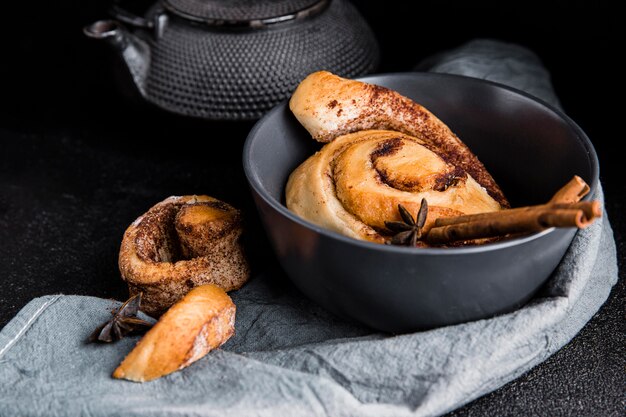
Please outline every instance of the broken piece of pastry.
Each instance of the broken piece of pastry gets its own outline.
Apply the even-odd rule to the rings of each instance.
[[[494,211],[510,207],[504,194],[479,160],[444,123],[422,106],[392,90],[358,81],[347,80],[324,71],[310,74],[297,88],[290,101],[290,110],[316,140],[329,143],[303,163],[290,175],[286,188],[286,202],[288,208],[308,221],[353,238],[382,243],[390,240],[385,221],[399,221],[398,204],[413,213],[418,212],[422,199],[427,199],[429,208],[426,226],[431,225],[437,218]]]
[[[224,343],[234,334],[235,306],[229,296],[219,287],[209,284],[196,287],[168,310],[137,344],[113,373],[113,377],[138,382],[150,381],[188,366]]]
[[[142,293],[142,310],[150,315],[157,316],[161,314],[193,288],[203,284],[214,284],[226,291],[238,289],[248,280],[250,272],[240,239],[242,232],[241,212],[227,204],[210,196],[194,195],[170,197],[157,204],[133,222],[125,232],[119,255],[119,266],[122,277],[127,283],[131,295]]]

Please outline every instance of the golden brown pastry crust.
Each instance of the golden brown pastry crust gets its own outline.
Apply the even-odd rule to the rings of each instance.
[[[328,142],[339,136],[353,132],[372,129],[392,130],[404,133],[422,140],[440,155],[448,162],[470,174],[504,209],[510,205],[499,187],[478,159],[443,122],[422,106],[392,90],[358,81],[344,79],[326,71],[320,71],[311,74],[302,81],[293,94],[289,104],[291,110],[296,117],[315,139],[321,142]]]
[[[215,284],[227,291],[240,288],[249,278],[249,268],[240,239],[242,231],[240,212],[231,206],[212,197],[199,195],[195,196],[170,197],[157,204],[133,222],[125,232],[119,255],[119,266],[122,277],[128,284],[131,295],[142,292],[142,310],[151,315],[159,315],[181,298],[193,287],[203,284]]]
[[[181,369],[191,364],[227,341],[234,333],[235,312],[236,308],[229,296],[220,288],[211,284],[199,286],[193,289],[181,300],[171,307],[137,344],[113,373],[113,377],[139,382],[149,381]]]
[[[382,243],[390,237],[381,232],[385,227],[385,221],[399,221],[398,204],[402,204],[414,215],[419,209],[422,198],[426,198],[429,206],[426,229],[439,217],[495,211],[502,207],[471,176],[457,169],[428,148],[422,140],[395,131],[379,130],[364,130],[338,137],[304,162],[290,175],[286,188],[286,206],[299,216],[323,227],[354,238]]]

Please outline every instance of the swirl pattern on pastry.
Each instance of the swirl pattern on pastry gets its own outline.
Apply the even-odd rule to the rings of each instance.
[[[317,141],[329,142],[337,137],[348,133],[373,129],[391,130],[403,133],[420,139],[449,163],[471,175],[503,208],[508,208],[509,204],[501,190],[484,166],[460,139],[440,120],[424,107],[390,89],[358,81],[345,79],[326,71],[319,71],[309,75],[301,82],[290,99],[289,107],[298,120]]]
[[[149,314],[159,315],[181,298],[192,288],[204,284],[214,284],[226,291],[238,289],[248,280],[250,272],[240,239],[242,232],[240,212],[228,204],[208,196],[198,195],[194,196],[172,196],[154,206],[130,225],[124,235],[119,256],[119,266],[122,277],[128,284],[131,295],[142,292],[142,310]]]
[[[385,232],[385,221],[399,221],[398,204],[402,204],[412,213],[418,212],[422,197],[429,202],[429,214],[427,218],[427,228],[439,217],[494,211],[502,208],[472,176],[450,163],[428,144],[421,139],[394,131],[382,130],[366,130],[339,136],[302,164],[290,175],[286,189],[286,202],[289,209],[303,218],[321,226],[353,238],[382,243],[389,239]]]

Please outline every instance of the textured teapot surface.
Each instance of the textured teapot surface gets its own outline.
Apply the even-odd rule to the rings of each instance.
[[[173,13],[191,20],[202,21],[217,25],[222,24],[256,24],[253,22],[279,22],[292,19],[305,14],[313,14],[324,7],[328,1],[323,0],[220,0],[163,0],[163,6]]]
[[[258,118],[278,103],[288,98],[299,82],[311,72],[323,69],[348,77],[355,77],[375,70],[378,60],[378,47],[369,27],[352,5],[343,0],[321,1],[303,0],[254,2],[250,1],[165,0],[151,9],[142,21],[149,22],[133,32],[123,31],[123,36],[130,37],[128,42],[117,42],[139,91],[150,102],[173,113],[214,120],[252,120]]]

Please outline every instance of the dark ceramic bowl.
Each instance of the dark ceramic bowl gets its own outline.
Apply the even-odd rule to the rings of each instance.
[[[290,278],[301,291],[316,302],[339,315],[355,319],[376,329],[397,333],[429,328],[480,319],[511,311],[526,303],[549,277],[564,255],[576,231],[572,229],[550,229],[525,237],[476,247],[419,249],[383,245],[355,240],[324,229],[300,218],[288,210],[284,204],[284,189],[289,174],[320,147],[301,126],[284,103],[271,111],[256,124],[248,136],[243,153],[244,168],[259,212],[280,263]],[[514,207],[545,202],[574,175],[579,175],[590,185],[593,193],[598,185],[598,161],[592,145],[583,131],[563,113],[528,95],[502,85],[466,77],[428,73],[406,73],[365,77],[364,81],[393,89],[423,105],[445,122],[478,156],[502,188]]]

